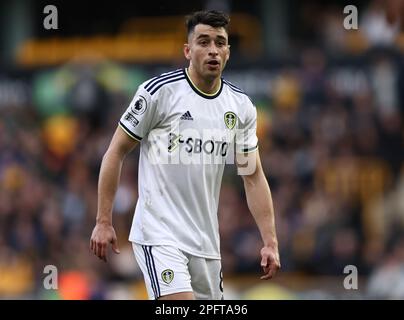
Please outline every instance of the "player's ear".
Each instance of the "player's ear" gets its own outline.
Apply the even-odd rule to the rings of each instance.
[[[190,45],[187,43],[185,43],[184,46],[184,56],[185,56],[187,60],[191,60],[190,51]]]

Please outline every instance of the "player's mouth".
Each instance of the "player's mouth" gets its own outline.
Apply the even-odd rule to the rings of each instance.
[[[212,59],[207,61],[207,65],[208,65],[210,69],[216,69],[220,67],[220,62],[218,60]]]

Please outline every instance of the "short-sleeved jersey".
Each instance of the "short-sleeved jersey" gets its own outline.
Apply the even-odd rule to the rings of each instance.
[[[215,259],[220,259],[220,247],[218,218],[217,213],[221,183],[225,164],[234,159],[234,152],[251,152],[257,148],[256,124],[256,109],[247,95],[234,85],[222,78],[219,90],[214,94],[209,95],[202,92],[193,84],[185,68],[157,76],[141,84],[129,106],[120,119],[119,126],[133,139],[140,141],[140,152],[138,180],[139,194],[129,238],[130,241],[144,245],[171,245],[196,256]]]

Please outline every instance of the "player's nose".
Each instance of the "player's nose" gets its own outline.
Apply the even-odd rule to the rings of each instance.
[[[214,56],[218,55],[218,51],[217,46],[213,43],[212,42],[209,46],[209,52],[208,50],[209,55]]]

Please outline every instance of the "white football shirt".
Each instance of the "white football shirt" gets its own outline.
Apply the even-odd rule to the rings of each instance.
[[[220,259],[220,244],[217,212],[224,165],[234,159],[234,152],[251,152],[257,149],[256,124],[256,109],[247,95],[234,85],[222,78],[219,90],[214,94],[209,95],[202,92],[193,84],[185,68],[158,76],[140,85],[131,103],[120,119],[119,126],[133,139],[140,141],[139,180],[139,194],[129,238],[133,242],[144,245],[172,245],[193,255],[207,258]]]

